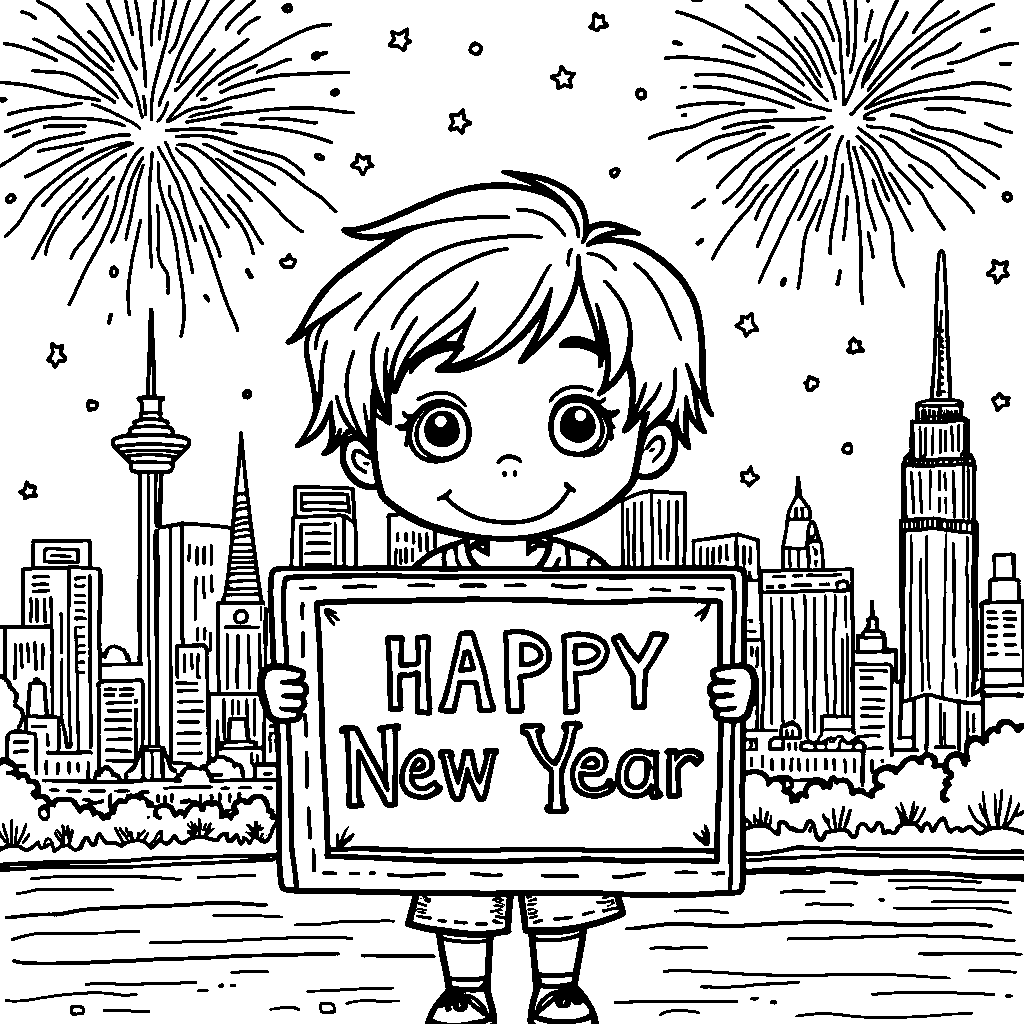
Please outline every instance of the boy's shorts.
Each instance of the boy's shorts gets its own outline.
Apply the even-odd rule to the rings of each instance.
[[[507,933],[511,928],[512,895],[499,894],[449,895],[444,894],[436,896],[413,896],[406,924],[410,927],[431,931],[482,937]],[[576,895],[548,894],[532,895],[520,894],[519,899],[523,927],[526,932],[548,932],[573,930],[605,923],[622,917],[626,912],[620,897],[612,895]]]

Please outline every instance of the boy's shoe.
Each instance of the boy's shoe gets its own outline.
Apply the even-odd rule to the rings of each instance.
[[[537,988],[532,998],[528,1024],[598,1024],[597,1012],[586,993],[576,984],[567,984],[552,988]]]
[[[496,1024],[496,1014],[490,992],[485,989],[469,989],[452,987],[445,990],[433,1005],[425,1024]]]

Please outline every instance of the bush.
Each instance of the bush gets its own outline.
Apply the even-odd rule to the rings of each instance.
[[[28,823],[17,825],[13,819],[5,823],[0,822],[0,849],[6,849],[14,847],[25,849],[30,835]]]
[[[980,738],[970,742],[964,753],[951,757],[948,762],[948,778],[944,794],[951,823],[971,826],[982,832],[994,829],[1022,829],[1024,812],[1021,802],[1024,798],[1024,725],[1015,725],[1006,721]]]

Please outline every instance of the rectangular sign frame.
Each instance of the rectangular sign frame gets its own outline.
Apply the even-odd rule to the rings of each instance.
[[[309,688],[309,705],[301,721],[280,727],[278,813],[279,882],[286,892],[473,893],[483,892],[610,893],[637,896],[737,893],[743,890],[743,722],[718,723],[718,786],[712,842],[707,850],[668,845],[659,849],[584,850],[532,848],[426,851],[350,847],[342,851],[328,850],[327,789],[318,630],[319,603],[414,603],[419,600],[471,603],[525,598],[562,604],[675,602],[682,606],[717,604],[719,665],[743,661],[745,593],[741,571],[666,569],[408,571],[278,568],[271,573],[272,663],[303,669]]]

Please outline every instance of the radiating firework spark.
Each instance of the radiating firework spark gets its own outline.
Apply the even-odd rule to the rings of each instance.
[[[896,254],[897,233],[926,215],[945,231],[941,210],[953,197],[974,213],[968,193],[1000,178],[986,160],[1002,148],[1001,137],[1013,133],[994,121],[1009,108],[1010,86],[993,80],[985,68],[1010,66],[1005,52],[1017,42],[990,43],[984,17],[995,3],[948,6],[944,0],[770,0],[770,10],[744,4],[753,20],[750,31],[742,35],[688,10],[676,13],[722,38],[718,55],[674,53],[664,58],[694,63],[690,96],[677,105],[685,124],[655,133],[651,138],[690,133],[693,141],[677,159],[703,154],[709,161],[724,156],[731,164],[715,186],[736,216],[714,250],[713,259],[741,225],[756,234],[756,247],[769,250],[760,275],[761,282],[784,244],[798,262],[796,286],[802,285],[809,249],[818,244],[834,258],[854,247],[860,301],[864,301],[865,262],[886,251],[900,284],[904,285]],[[842,284],[842,265],[834,281]]]
[[[104,250],[125,256],[124,291],[128,316],[142,270],[155,271],[165,294],[178,296],[182,334],[186,319],[186,282],[207,266],[235,330],[239,330],[221,271],[230,232],[253,253],[264,241],[258,225],[267,214],[302,232],[279,193],[300,189],[336,212],[330,202],[306,181],[306,170],[286,149],[300,138],[329,146],[333,140],[315,131],[323,114],[352,114],[340,107],[289,103],[279,92],[292,80],[337,76],[348,72],[304,68],[304,59],[291,54],[304,36],[330,27],[330,23],[309,24],[265,42],[254,42],[253,31],[262,19],[255,0],[108,0],[85,3],[78,25],[45,0],[35,0],[35,9],[20,12],[37,25],[30,42],[4,42],[3,46],[39,59],[21,81],[0,81],[31,98],[7,112],[4,133],[11,140],[29,139],[0,164],[30,163],[23,176],[33,190],[5,238],[38,216],[46,222],[31,258],[49,254],[57,238],[68,237],[78,277],[68,304],[73,303]],[[310,59],[318,61],[327,51],[314,51]]]

